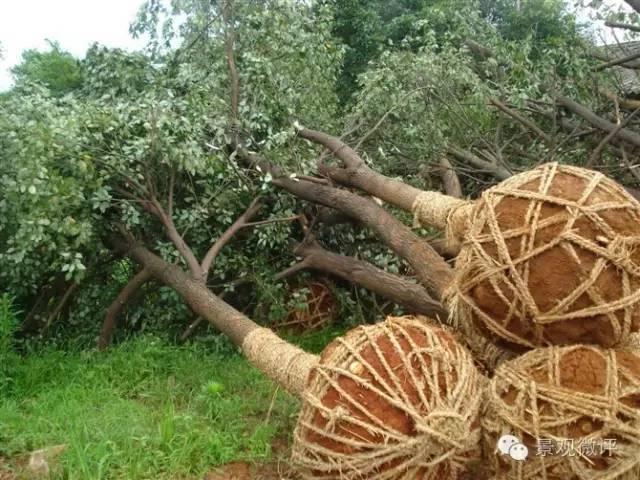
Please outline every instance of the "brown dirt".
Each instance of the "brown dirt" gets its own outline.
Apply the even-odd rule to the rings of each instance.
[[[608,347],[616,344],[621,340],[615,334],[610,319],[604,314],[568,319],[544,325],[536,324],[530,314],[509,316],[509,310],[515,301],[519,310],[524,309],[512,287],[500,279],[501,275],[495,275],[491,278],[496,284],[487,279],[470,289],[470,295],[480,309],[511,332],[534,345],[560,345],[580,343],[597,344]],[[564,242],[529,259],[528,289],[540,313],[548,312],[575,290],[587,277],[598,258],[597,254],[573,244],[576,259]],[[639,210],[627,209],[602,211],[599,215],[603,223],[599,225],[586,215],[579,216],[572,230],[584,239],[605,247],[610,238],[605,230],[605,223],[619,235],[640,238]],[[531,201],[506,195],[494,208],[501,236],[506,236],[506,245],[510,258],[516,261],[531,250],[523,244],[530,238],[519,233],[514,236],[509,232],[527,227],[531,221],[527,216]],[[623,276],[615,264],[609,263],[596,280],[590,295],[585,293],[567,308],[566,312],[578,311],[586,307],[619,299],[622,295]],[[566,207],[542,201],[538,221],[550,221],[549,225],[536,229],[533,244],[534,249],[548,244],[560,234],[570,213]],[[586,180],[560,171],[553,179],[549,195],[575,201],[581,197],[586,187]],[[621,194],[608,190],[612,181],[606,180],[593,192],[585,203],[587,206],[610,202],[624,203],[628,200]],[[486,254],[500,264],[504,263],[498,252],[498,246],[486,223],[481,234],[486,237],[482,244]],[[636,305],[632,309],[632,332],[640,329],[640,306]],[[541,182],[537,179],[519,186],[520,190],[537,191]],[[490,331],[482,319],[474,314],[473,320],[486,334],[495,337],[495,332]],[[629,252],[633,261],[640,269],[640,247]],[[631,290],[640,288],[640,277],[631,275]],[[519,350],[523,347],[505,339],[499,339],[503,345]],[[619,309],[613,313],[622,324],[624,316],[624,309]],[[524,272],[522,265],[518,270]],[[468,274],[477,275],[477,271]]]
[[[546,360],[527,365],[523,360],[528,354],[516,360],[520,365],[512,368],[519,373],[523,371],[537,384],[537,391],[550,387],[556,390],[565,389],[565,393],[582,393],[609,398],[608,388],[606,350],[600,350],[584,346],[561,351],[558,367],[553,369],[550,355]],[[514,417],[516,424],[511,424],[501,412],[497,412],[494,404],[490,402],[486,418],[490,426],[497,418],[498,428],[485,428],[485,449],[496,444],[500,435],[507,431],[522,439],[523,443],[529,447],[530,453],[536,451],[538,440],[526,432],[534,432],[530,393],[524,393],[526,385],[517,383],[500,384],[501,399],[509,406],[515,406],[517,401],[524,401],[529,407]],[[610,431],[598,414],[602,412],[594,412],[593,416],[584,414],[568,424],[548,427],[542,433],[541,438],[566,438],[578,443],[588,435],[595,439],[610,438],[616,439],[618,445],[628,444],[628,440],[617,434],[617,430]],[[640,357],[630,352],[616,351],[618,385],[612,391],[638,391],[632,387],[640,382]],[[538,397],[535,403],[540,420],[552,418],[558,419],[572,415],[561,403],[555,402],[551,403]],[[604,471],[616,462],[615,451],[613,455],[608,454],[589,456],[592,464],[584,463],[585,467],[592,471]],[[620,421],[637,422],[640,417],[640,394],[636,393],[623,397],[610,399],[612,405],[619,402],[639,410],[634,418],[626,418],[618,414]],[[580,480],[581,476],[568,474],[568,460],[553,467],[548,467],[549,480]],[[496,455],[496,468],[504,473],[509,471],[514,466],[506,459]],[[527,480],[535,478],[525,473],[522,478]],[[494,382],[501,378],[499,371]]]
[[[278,330],[284,330],[295,333],[314,331],[332,323],[336,318],[338,311],[337,301],[331,289],[324,283],[315,281],[307,283],[301,286],[309,290],[306,296],[305,308],[300,310],[296,309],[290,312],[285,319],[274,327]],[[291,292],[293,294],[297,289],[294,288]]]
[[[274,460],[268,463],[259,464],[255,464],[244,462],[232,462],[221,466],[208,472],[205,476],[203,480],[299,480],[299,477],[289,464],[290,445],[287,437],[283,436],[276,436],[271,443],[272,456]]]
[[[415,406],[421,405],[420,395],[405,366],[402,359],[389,337],[381,334],[374,341],[381,353],[381,358],[370,343],[359,352],[374,372],[364,368],[357,360],[344,367],[380,390],[384,391],[383,381],[388,385],[395,384],[383,362],[387,363],[389,370],[396,372],[396,381],[400,391],[404,391],[409,403]],[[342,374],[337,380],[338,386],[347,394],[356,399],[365,410],[395,431],[412,436],[418,435],[415,422],[401,409],[393,405],[386,399],[370,391],[364,391],[360,382]],[[411,365],[417,377],[425,374],[420,365],[419,355],[408,353],[423,348],[429,352],[426,337],[422,331],[409,327],[405,329],[415,345],[413,348],[407,338],[400,336],[398,343],[401,350],[412,358]],[[362,426],[347,421],[343,422],[338,419],[332,432],[345,438],[364,441],[374,444],[384,443],[388,440]],[[346,400],[336,388],[330,386],[321,401],[324,406],[333,409],[339,407],[349,409],[349,417],[368,423],[372,422],[363,412]],[[354,453],[360,449],[335,440],[307,428],[304,434],[305,441],[323,446],[329,450],[345,454]],[[448,461],[436,466],[437,472],[430,471],[431,478],[462,479],[465,473],[458,469],[452,470]],[[438,378],[439,387],[442,393],[448,391],[458,380],[456,369],[452,368],[441,373]],[[439,328],[434,328],[443,345],[452,352],[457,344],[455,338],[448,332]],[[329,345],[321,354],[321,363],[334,364],[332,358],[336,350],[344,348],[336,341]],[[322,431],[327,430],[328,420],[320,411],[316,411],[311,422]],[[355,344],[354,339],[362,335],[360,328],[349,332],[344,338],[347,344]],[[401,458],[384,464],[379,469],[379,473],[391,469],[408,459]],[[427,369],[433,363],[433,359],[427,352],[421,355]],[[430,400],[434,393],[425,388],[422,393]],[[479,429],[479,418],[468,429]],[[479,455],[479,451],[465,452],[470,456]],[[416,478],[422,478],[426,471],[420,471]],[[310,383],[315,381],[313,374]],[[380,377],[376,379],[373,372]]]
[[[0,456],[0,480],[16,480],[16,474],[10,466],[10,464],[8,460]]]

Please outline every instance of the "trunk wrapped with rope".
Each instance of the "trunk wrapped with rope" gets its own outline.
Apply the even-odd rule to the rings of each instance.
[[[640,476],[640,356],[635,352],[604,349],[594,346],[578,345],[535,349],[500,366],[489,384],[486,411],[483,417],[483,439],[484,451],[497,480],[637,480]],[[511,454],[511,448],[523,449],[522,444],[528,449],[528,458]]]
[[[610,347],[623,343],[631,333],[640,329],[640,204],[614,181],[594,171],[551,163],[512,177],[485,191],[472,209],[460,204],[453,211],[469,214],[463,246],[456,260],[455,279],[445,297],[453,317],[462,324],[473,322],[480,330],[503,346],[518,350],[530,349],[537,346],[585,343]],[[461,236],[464,222],[457,219],[456,235]]]
[[[384,323],[359,327],[333,342],[323,352],[319,363],[313,368],[303,398],[303,406],[295,432],[292,459],[307,479],[453,479],[461,478],[482,456],[479,448],[480,426],[479,412],[485,380],[475,367],[471,356],[447,330],[432,325],[425,319],[389,317]]]

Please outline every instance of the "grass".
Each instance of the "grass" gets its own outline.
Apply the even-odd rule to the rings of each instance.
[[[23,357],[12,372],[11,381],[0,398],[0,457],[15,459],[33,450],[64,443],[68,446],[59,459],[53,478],[90,480],[105,479],[151,479],[200,478],[214,466],[235,460],[264,461],[270,459],[272,439],[288,435],[292,431],[298,406],[297,400],[270,382],[239,355],[212,354],[196,344],[178,347],[152,337],[142,337],[125,342],[106,352],[46,349]]]

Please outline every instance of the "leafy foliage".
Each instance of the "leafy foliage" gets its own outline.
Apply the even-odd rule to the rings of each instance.
[[[22,63],[16,66],[11,70],[17,85],[28,83],[36,83],[46,87],[54,96],[61,96],[80,88],[83,83],[83,74],[78,60],[69,53],[63,50],[57,42],[48,40],[50,50],[43,52],[31,49],[23,52],[22,57]]]

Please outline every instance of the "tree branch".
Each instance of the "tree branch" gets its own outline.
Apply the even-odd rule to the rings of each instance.
[[[200,264],[192,251],[178,231],[173,221],[173,218],[167,214],[159,201],[154,196],[151,201],[155,210],[155,214],[160,220],[164,228],[167,235],[174,245],[185,261],[193,278],[196,279],[203,279],[203,273]]]
[[[330,273],[382,296],[406,308],[412,313],[417,313],[440,318],[443,322],[448,318],[441,304],[433,299],[422,286],[399,276],[384,271],[365,261],[327,251],[312,239],[296,247],[295,253],[304,258],[297,269],[308,268]]]
[[[283,173],[282,169],[256,154],[240,149],[239,154],[249,165],[260,166],[261,171],[271,173],[274,185],[284,189],[304,200],[336,209],[371,228],[386,245],[398,255],[408,261],[415,271],[421,283],[439,299],[452,279],[452,269],[429,245],[406,226],[373,201],[350,192],[327,186],[289,177]]]
[[[612,21],[605,21],[605,26],[612,28],[618,28],[625,29],[636,32],[640,32],[640,26],[637,25],[618,22]]]
[[[509,170],[502,166],[482,159],[469,151],[451,145],[447,147],[448,153],[461,160],[485,172],[489,173],[498,179],[503,180],[510,177],[512,174]]]
[[[439,160],[439,170],[445,192],[448,195],[455,198],[462,198],[463,194],[460,182],[457,174],[453,166],[445,156],[441,156]]]
[[[208,275],[217,256],[224,247],[239,230],[245,227],[250,219],[255,216],[261,207],[259,197],[254,199],[250,205],[243,214],[239,216],[233,224],[214,242],[205,255],[200,266],[202,273],[202,278],[203,282],[206,282]]]
[[[224,25],[225,23],[225,51],[227,60],[230,82],[231,108],[231,122],[234,138],[234,143],[238,143],[239,139],[238,125],[239,119],[239,98],[240,92],[239,77],[236,66],[234,52],[235,32],[233,26],[233,0],[225,0],[222,10]]]
[[[49,327],[56,318],[62,311],[67,304],[73,294],[77,289],[79,285],[77,282],[73,282],[67,289],[53,311],[49,316],[46,321],[45,326]]]
[[[111,344],[114,331],[116,327],[119,314],[124,306],[146,282],[151,279],[151,273],[148,269],[144,268],[132,277],[129,281],[122,289],[107,309],[98,340],[98,349],[102,351],[106,349]]]
[[[595,127],[609,133],[613,131],[617,128],[617,125],[597,115],[586,107],[578,103],[573,100],[563,96],[558,96],[557,101],[558,103],[584,119]],[[640,147],[640,134],[623,128],[618,131],[616,136],[621,139],[638,147]]]
[[[320,172],[340,184],[357,188],[406,211],[411,211],[416,197],[421,191],[405,183],[385,176],[369,168],[358,154],[349,146],[340,139],[322,132],[300,127],[297,134],[306,139],[323,146],[341,160],[346,168],[341,168],[324,165],[319,166]]]
[[[534,122],[527,118],[521,115],[514,110],[508,107],[497,99],[493,98],[489,100],[489,102],[504,113],[517,121],[524,126],[529,130],[533,132],[544,141],[547,145],[551,145],[552,141],[551,137],[543,131]]]
[[[603,150],[608,143],[633,119],[640,110],[640,108],[638,108],[629,115],[612,130],[607,134],[594,150],[590,156],[586,164],[587,168],[593,166],[598,160]]]
[[[594,70],[599,71],[618,65],[622,65],[640,58],[640,52],[635,52],[626,56],[610,60],[606,62],[595,67]],[[637,67],[629,65],[630,66],[624,65],[627,68],[637,68]]]

